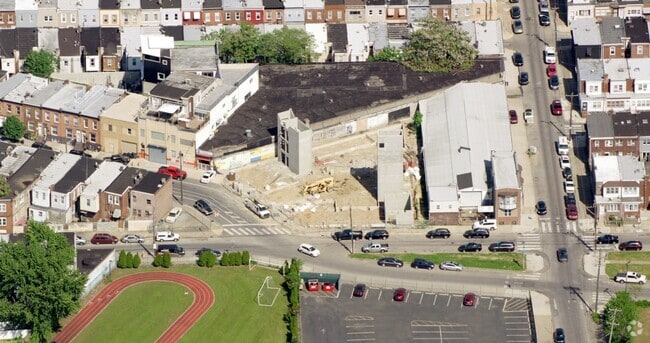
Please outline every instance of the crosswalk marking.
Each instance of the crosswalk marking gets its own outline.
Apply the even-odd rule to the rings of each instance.
[[[541,238],[540,234],[534,233],[525,233],[520,236],[516,243],[517,250],[520,251],[541,250]]]
[[[535,281],[540,279],[541,277],[541,273],[537,272],[535,273],[523,273],[514,275],[513,279],[520,280],[531,280]]]
[[[539,220],[539,223],[542,233],[562,233],[571,232],[576,233],[578,232],[577,228],[578,228],[577,222],[573,221],[566,222],[566,224],[563,228],[560,223],[554,223],[549,220]]]
[[[235,226],[224,227],[223,232],[225,235],[236,236],[252,236],[275,235],[286,235],[291,234],[290,230],[283,228],[275,227],[275,228],[267,226],[265,227],[260,226],[256,227],[255,226],[245,227],[241,227],[239,225]]]

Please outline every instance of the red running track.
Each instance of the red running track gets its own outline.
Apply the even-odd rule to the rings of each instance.
[[[125,289],[135,284],[153,281],[162,281],[179,283],[190,289],[194,294],[194,300],[185,312],[158,338],[157,342],[177,342],[212,305],[216,299],[210,286],[201,280],[185,274],[170,272],[148,272],[126,276],[112,282],[97,294],[73,319],[70,323],[63,328],[55,338],[55,342],[60,343],[70,342],[100,313]]]

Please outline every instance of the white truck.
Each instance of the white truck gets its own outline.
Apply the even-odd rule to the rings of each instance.
[[[155,240],[157,242],[167,242],[172,241],[176,242],[180,239],[180,235],[179,234],[167,231],[161,231],[156,233]]]
[[[615,276],[614,280],[615,282],[624,283],[631,283],[644,284],[646,281],[646,276],[635,272],[628,272],[626,273],[620,273]]]
[[[480,229],[490,230],[494,230],[497,228],[497,224],[496,219],[484,218],[480,220],[473,223],[472,228],[473,230]]]
[[[389,244],[377,243],[372,243],[372,242],[365,245],[360,249],[364,253],[378,253],[376,252],[383,253],[388,252],[389,248]]]
[[[546,46],[543,51],[544,57],[544,61],[547,65],[548,64],[556,63],[557,60],[556,51],[555,47],[550,46]]]
[[[261,203],[254,199],[245,199],[244,202],[245,206],[258,216],[263,219],[270,217],[270,212],[265,205]]]

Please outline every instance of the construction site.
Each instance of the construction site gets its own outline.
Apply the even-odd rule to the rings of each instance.
[[[378,205],[377,196],[377,131],[371,131],[313,147],[313,170],[307,175],[301,177],[290,172],[289,169],[274,159],[264,160],[237,170],[235,181],[242,194],[256,199],[266,204],[277,221],[310,229],[319,230],[351,226],[360,228],[377,227],[392,223],[386,223]],[[418,163],[417,141],[415,133],[405,128],[404,133],[405,146],[403,154],[404,182],[414,196],[413,203],[418,204],[422,194],[420,186]],[[398,124],[391,129],[400,129]]]

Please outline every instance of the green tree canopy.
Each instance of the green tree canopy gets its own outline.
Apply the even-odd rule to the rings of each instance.
[[[635,301],[631,298],[629,293],[625,292],[617,292],[613,298],[607,303],[603,312],[603,332],[609,337],[611,331],[610,342],[618,343],[629,342],[631,341],[630,333],[627,327],[632,321],[637,319],[636,305]]]
[[[451,25],[436,18],[428,18],[418,22],[419,29],[412,33],[408,45],[404,48],[402,56],[404,64],[412,70],[420,72],[450,72],[458,70],[466,70],[472,67],[478,54],[477,50],[472,46],[469,36],[464,32],[459,30],[455,25]]]
[[[59,60],[56,55],[50,52],[43,50],[38,51],[31,51],[26,57],[25,62],[23,65],[23,70],[36,76],[48,78],[58,67]]]
[[[8,196],[11,192],[11,189],[7,181],[6,177],[2,176],[1,178],[0,176],[0,197],[4,197]]]
[[[55,233],[44,223],[38,223],[30,221],[23,241],[16,243],[0,242],[0,321],[7,322],[14,328],[28,328],[32,330],[32,340],[42,342],[47,341],[53,332],[60,328],[59,320],[69,315],[79,306],[79,302],[86,280],[86,276],[73,269],[75,251],[63,235]]]
[[[9,139],[13,141],[17,141],[21,139],[25,133],[26,127],[24,123],[20,119],[15,116],[8,116],[4,121],[1,130],[2,135]]]
[[[223,29],[219,31],[218,36],[220,58],[224,61],[230,63],[242,63],[253,62],[256,60],[259,41],[260,39],[260,33],[258,29],[251,25],[245,23],[240,26],[238,31],[234,31],[230,29]]]
[[[386,47],[374,55],[369,57],[367,61],[374,62],[382,61],[391,62],[402,62],[402,50],[392,47]]]

